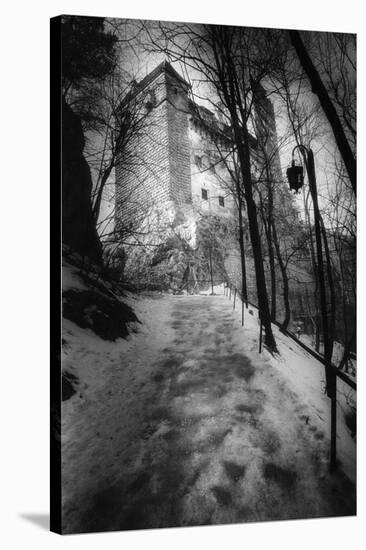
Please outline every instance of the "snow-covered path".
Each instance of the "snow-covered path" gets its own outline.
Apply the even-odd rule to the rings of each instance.
[[[64,529],[70,532],[212,524],[353,514],[355,510],[353,485],[341,471],[330,477],[327,464],[328,435],[324,424],[272,361],[268,352],[259,355],[253,333],[242,328],[232,310],[232,303],[223,296],[167,296],[152,300],[147,311],[137,311],[150,329],[136,335],[128,342],[118,341],[109,348],[79,349],[80,357],[100,355],[96,361],[103,379],[96,393],[88,397],[87,387],[82,404],[75,401],[65,405],[63,453],[64,463]],[[69,339],[73,338],[74,325],[70,324]]]

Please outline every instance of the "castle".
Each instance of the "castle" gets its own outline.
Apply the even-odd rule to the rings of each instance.
[[[135,133],[125,149],[118,155],[116,167],[115,220],[116,231],[122,232],[137,221],[144,227],[138,234],[149,234],[149,243],[158,244],[167,238],[173,224],[176,231],[193,249],[197,246],[196,233],[198,220],[204,217],[215,218],[236,225],[237,209],[235,202],[234,183],[224,162],[232,162],[230,154],[233,145],[231,129],[208,109],[192,101],[189,96],[189,85],[168,62],[164,61],[132,88],[122,104],[122,108],[136,113],[144,122]],[[263,94],[258,95],[255,105],[257,133],[267,131],[270,137],[266,146],[274,149],[276,144],[276,131],[272,104]],[[240,280],[240,267],[238,257],[238,242],[234,239],[225,243],[227,255],[233,249],[230,270],[234,272],[234,279]],[[257,140],[250,135],[253,158],[256,159]],[[280,172],[278,152],[276,159]]]
[[[220,122],[210,110],[194,103],[188,97],[189,85],[166,60],[159,65],[138,84],[125,100],[125,105],[132,102],[135,109],[137,104],[141,115],[141,109],[145,109],[145,126],[133,139],[127,152],[123,152],[117,160],[116,173],[116,227],[124,219],[133,218],[136,209],[147,204],[161,208],[174,204],[178,207],[191,207],[202,212],[225,217],[233,216],[234,201],[231,191],[232,183],[215,145],[219,142],[221,152],[229,151],[232,146],[230,129]],[[125,159],[133,157],[133,170]],[[252,138],[253,146],[256,139]]]
[[[127,232],[127,254],[130,270],[127,279],[135,282],[140,276],[160,279],[157,288],[164,277],[167,281],[165,289],[179,288],[187,268],[193,264],[194,277],[201,273],[207,280],[212,244],[209,240],[215,232],[220,235],[222,273],[240,289],[241,269],[237,236],[237,209],[234,185],[224,161],[226,154],[229,158],[233,143],[231,129],[223,123],[208,109],[193,102],[189,96],[189,85],[167,61],[159,65],[134,87],[123,101],[121,107],[143,122],[133,134],[126,148],[118,154],[116,167],[115,228],[123,237]],[[270,160],[272,180],[282,181],[282,173],[278,150],[274,109],[263,88],[257,87],[254,99],[254,126],[256,138],[250,136],[254,179],[260,171],[263,149]],[[305,269],[309,261],[305,256],[304,265],[289,266],[291,281],[290,295],[293,318],[303,318],[308,321],[308,310],[315,312],[313,276]],[[256,302],[256,285],[245,212],[243,211],[244,230],[246,234],[247,283],[249,298]],[[279,183],[273,200],[282,205],[283,218],[286,219],[286,209],[293,199],[286,186]],[[282,307],[281,293],[282,277],[278,271],[278,310]],[[263,254],[268,288],[270,280],[268,258]],[[137,228],[137,237],[130,237],[130,227]],[[201,238],[208,229],[210,236]],[[132,244],[129,249],[129,238]]]

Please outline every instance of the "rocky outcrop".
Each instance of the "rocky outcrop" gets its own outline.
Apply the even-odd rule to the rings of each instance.
[[[71,289],[63,292],[63,316],[72,321],[82,328],[89,328],[102,339],[113,341],[120,337],[125,338],[129,333],[129,324],[139,322],[133,311],[128,305],[111,294],[96,289],[91,286],[91,289],[83,291]]]
[[[100,264],[102,260],[102,251],[92,214],[90,198],[92,187],[92,181],[89,167],[83,155],[85,141],[80,119],[67,104],[64,100],[62,106],[62,241],[83,256],[87,256],[92,260]]]
[[[170,219],[159,225],[164,228],[156,237],[154,244],[147,244],[153,239],[150,232],[145,246],[131,247],[126,264],[124,274],[125,280],[141,288],[166,291],[177,293],[184,291],[195,293],[210,288],[212,274],[213,284],[218,284],[228,279],[225,267],[225,258],[227,251],[235,241],[234,229],[228,220],[223,220],[216,216],[201,215],[190,209],[176,208]]]

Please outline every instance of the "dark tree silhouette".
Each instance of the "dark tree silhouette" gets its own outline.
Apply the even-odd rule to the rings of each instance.
[[[149,34],[150,48],[160,48],[171,60],[183,61],[186,67],[199,71],[203,81],[210,84],[215,98],[211,100],[226,118],[228,124],[232,129],[232,138],[235,144],[247,210],[250,236],[254,259],[259,314],[265,329],[265,342],[270,350],[277,351],[275,339],[272,332],[271,319],[264,271],[261,239],[258,224],[256,204],[253,195],[253,184],[251,170],[251,148],[252,138],[249,131],[249,121],[252,111],[254,89],[267,73],[276,54],[276,39],[272,40],[270,49],[265,39],[266,33],[258,32],[258,29],[243,29],[235,27],[177,24],[161,24]],[[181,43],[179,37],[185,37]],[[161,39],[155,39],[159,34]]]
[[[63,242],[68,244],[83,256],[87,256],[97,262],[102,264],[102,251],[93,216],[91,203],[92,181],[89,167],[83,155],[85,140],[81,122],[81,115],[73,109],[73,100],[77,99],[77,103],[85,107],[89,102],[89,98],[96,86],[97,82],[104,78],[115,66],[115,54],[114,45],[116,40],[114,36],[104,32],[104,19],[74,16],[63,16],[61,27],[62,53],[62,166],[62,236]]]
[[[289,36],[298,56],[300,62],[310,81],[313,93],[316,94],[332,129],[336,142],[350,179],[354,193],[356,194],[356,159],[353,153],[348,140],[339,116],[326,88],[315,66],[312,61],[306,48],[301,38],[299,31],[293,30],[289,30]]]

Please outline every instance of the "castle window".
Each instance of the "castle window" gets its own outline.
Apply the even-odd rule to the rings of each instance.
[[[206,189],[201,189],[202,199],[204,200],[208,200],[208,193]]]
[[[225,206],[224,197],[222,196],[217,197],[219,198],[219,205],[223,207]]]
[[[147,100],[145,104],[146,109],[148,112],[152,110],[156,105],[156,98],[155,91],[150,91],[147,95]]]
[[[196,166],[201,170],[202,168],[202,157],[201,157],[197,155],[195,155],[194,158]]]

